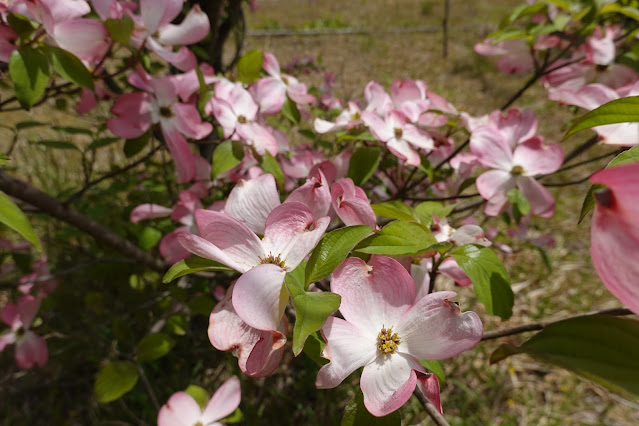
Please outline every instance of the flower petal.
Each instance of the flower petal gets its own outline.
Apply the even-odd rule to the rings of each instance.
[[[517,186],[530,203],[532,215],[543,217],[549,217],[553,216],[554,212],[555,203],[554,199],[547,189],[533,178],[528,176],[519,176],[517,179]]]
[[[559,144],[552,143],[544,146],[542,138],[534,137],[520,144],[515,150],[513,154],[513,162],[518,165],[522,166],[525,171],[525,175],[531,176],[552,173],[558,170],[563,163],[564,157],[563,150]]]
[[[210,27],[208,16],[201,10],[199,5],[195,4],[189,11],[182,22],[178,25],[168,24],[159,29],[158,41],[163,44],[172,45],[188,45],[196,43],[203,39],[209,33]]]
[[[265,174],[250,180],[240,180],[233,189],[230,194],[224,209],[225,213],[230,215],[247,225],[249,229],[258,234],[264,235],[267,217],[280,203],[279,195],[277,189],[274,177],[270,174]]]
[[[162,206],[155,204],[143,204],[138,206],[131,211],[130,218],[131,223],[137,223],[143,220],[156,218],[170,216],[172,212],[172,209]]]
[[[165,405],[162,406],[158,415],[158,426],[191,426],[197,423],[200,419],[202,413],[200,407],[193,397],[184,392],[175,392],[170,398]]]
[[[508,143],[498,131],[490,126],[480,126],[473,131],[470,138],[470,145],[472,153],[476,155],[480,163],[485,166],[506,171],[510,171],[513,165],[512,153],[512,149]]]
[[[240,381],[235,375],[226,381],[214,394],[204,410],[201,419],[202,424],[206,425],[230,415],[240,404],[241,396]]]
[[[18,366],[24,369],[30,369],[35,366],[44,367],[48,360],[48,351],[45,340],[31,331],[26,331],[24,335],[17,340],[15,351],[15,358]]]

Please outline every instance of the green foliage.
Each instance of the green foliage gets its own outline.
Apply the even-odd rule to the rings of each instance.
[[[636,361],[639,357],[639,322],[635,320],[611,317],[593,316],[585,316],[558,322],[547,326],[540,332],[520,346],[505,344],[499,347],[491,356],[491,363],[495,363],[515,354],[525,353],[538,359],[572,371],[615,392],[630,392],[639,396],[639,368]]]
[[[0,222],[17,232],[39,250],[42,249],[41,244],[31,225],[25,215],[20,209],[4,192],[0,191]]]
[[[282,189],[284,185],[285,176],[276,158],[271,155],[270,152],[266,151],[264,157],[263,155],[261,159],[260,164],[265,173],[273,175],[274,178],[279,188]]]
[[[291,274],[286,274],[285,281],[288,290],[289,290],[296,313],[296,319],[293,334],[293,352],[296,357],[303,349],[308,336],[317,331],[323,326],[329,316],[338,309],[341,301],[341,297],[335,293],[327,292],[309,292],[305,291],[303,284],[297,281]]]
[[[218,262],[208,259],[197,257],[190,257],[174,264],[166,273],[163,278],[163,283],[169,283],[172,281],[185,275],[201,272],[231,271],[233,270]]]
[[[136,365],[128,361],[115,361],[107,364],[102,367],[97,376],[94,386],[94,391],[97,401],[101,403],[107,403],[118,399],[133,388],[138,381],[139,375]]]
[[[439,219],[445,218],[451,213],[455,206],[453,205],[444,205],[443,203],[435,201],[426,201],[419,204],[415,207],[415,214],[421,223],[428,226],[428,225],[432,224],[434,215],[438,216]]]
[[[300,122],[301,117],[300,113],[295,102],[291,101],[287,96],[282,108],[281,112],[292,124],[296,124]]]
[[[639,96],[630,96],[624,98],[613,100],[585,114],[577,120],[567,132],[564,139],[582,130],[597,126],[628,122],[639,122]]]
[[[253,83],[259,79],[260,77],[263,61],[263,52],[259,50],[252,50],[239,59],[237,66],[238,74],[238,78],[242,83],[249,84]]]
[[[58,47],[52,46],[45,46],[44,49],[45,53],[49,55],[50,60],[58,74],[69,81],[87,89],[94,90],[93,78],[90,72],[84,65],[81,60],[71,53]]]
[[[49,63],[45,54],[40,50],[27,46],[23,46],[11,54],[9,65],[9,73],[14,85],[16,96],[21,105],[24,109],[29,110],[44,94],[50,79]]]
[[[215,149],[213,156],[211,173],[213,178],[217,177],[218,175],[235,167],[241,162],[244,157],[244,151],[242,143],[239,141],[234,141],[228,140],[218,145]]]
[[[139,236],[138,243],[140,247],[144,250],[149,250],[154,247],[159,243],[162,238],[162,232],[157,229],[150,226],[146,226],[142,231]]]
[[[401,415],[399,410],[391,413],[383,417],[376,417],[369,413],[364,404],[363,394],[360,388],[354,398],[346,405],[344,415],[342,419],[341,426],[401,426]]]
[[[321,366],[327,364],[329,360],[321,356],[321,354],[325,346],[325,343],[321,337],[320,332],[310,333],[304,345],[303,351],[308,357]]]
[[[305,271],[305,276],[304,281],[306,286],[314,282],[321,280],[329,275],[340,265],[355,246],[364,238],[372,232],[371,228],[365,225],[355,225],[334,230],[324,235],[310,255]]]
[[[510,286],[510,280],[505,268],[497,256],[491,249],[472,245],[465,245],[456,248],[450,252],[451,255],[471,280],[478,300],[483,304],[489,314],[496,315],[505,320],[512,316],[512,309],[514,302],[514,295]]]
[[[193,397],[200,407],[203,411],[209,400],[209,395],[207,391],[201,387],[196,385],[191,384],[186,388],[184,392]]]
[[[157,333],[153,334],[150,334],[146,336],[138,343],[136,351],[136,359],[140,362],[147,362],[155,360],[168,354],[175,344],[175,341],[167,335],[163,333]]]
[[[377,216],[387,217],[393,219],[408,221],[412,221],[416,220],[415,214],[412,208],[408,206],[400,201],[391,201],[387,202],[370,205]]]
[[[348,174],[347,176],[352,179],[355,185],[360,186],[366,182],[367,182],[377,169],[381,160],[381,150],[377,147],[360,147],[353,153],[350,160]]]
[[[428,370],[436,375],[440,384],[440,387],[445,384],[445,375],[443,367],[439,361],[433,360],[419,360],[420,364]]]
[[[117,42],[128,46],[130,41],[131,36],[134,30],[134,23],[130,16],[123,14],[122,18],[118,19],[109,19],[105,21],[105,25],[109,32],[111,39]]]
[[[126,157],[130,158],[141,152],[150,141],[150,131],[148,131],[141,136],[137,138],[131,139],[127,139],[124,144],[123,151]]]
[[[522,217],[526,216],[530,211],[531,206],[528,200],[518,188],[512,188],[507,192],[507,196],[510,202],[513,209],[513,214],[516,222],[519,223]]]
[[[394,221],[385,226],[374,235],[364,240],[356,250],[363,253],[372,254],[397,255],[401,256],[422,254],[430,250],[430,247],[437,243],[429,229],[418,223],[401,221]]]

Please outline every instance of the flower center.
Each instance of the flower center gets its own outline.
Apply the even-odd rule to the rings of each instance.
[[[173,117],[173,113],[170,107],[166,106],[162,106],[161,108],[160,106],[160,115],[162,115],[164,117],[169,118]]]
[[[402,138],[403,133],[402,129],[398,128],[394,128],[394,132],[395,138],[400,139]]]
[[[197,422],[192,426],[203,426],[202,422],[198,421],[199,422]]]
[[[282,258],[281,260],[281,256],[279,253],[276,257],[271,253],[268,254],[263,257],[265,258],[259,257],[260,261],[260,264],[274,264],[280,266],[281,268],[285,268],[285,262]]]
[[[395,353],[396,348],[401,342],[401,341],[397,333],[393,333],[393,327],[386,329],[384,325],[378,335],[378,343],[377,347],[380,352],[385,355]]]
[[[282,81],[288,86],[289,85],[289,81],[286,77],[282,76],[281,77]]]
[[[609,70],[609,66],[607,65],[597,65],[595,68],[597,72],[601,73],[610,71]]]
[[[522,166],[516,165],[511,169],[511,174],[516,176],[521,175],[523,175],[525,171]]]
[[[246,117],[242,115],[240,115],[239,117],[238,115],[237,121],[242,124],[248,123],[246,122],[248,121]]]
[[[361,114],[358,112],[351,114],[351,121],[356,121],[361,119]]]

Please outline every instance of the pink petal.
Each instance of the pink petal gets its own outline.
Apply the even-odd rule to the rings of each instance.
[[[159,29],[159,27],[169,23],[175,19],[181,11],[183,4],[183,0],[140,0],[140,11],[142,19],[144,23],[144,27],[150,35],[154,33]]]
[[[525,171],[525,175],[531,176],[536,175],[553,173],[559,169],[563,163],[564,157],[563,150],[560,145],[554,143],[545,145],[541,138],[535,137],[524,142],[517,147],[513,154],[513,162],[518,165],[522,166]]]
[[[240,403],[241,397],[240,381],[236,376],[232,376],[215,392],[202,414],[201,420],[202,424],[207,425],[225,417],[233,413]]]
[[[142,220],[152,219],[162,217],[170,216],[172,212],[172,209],[155,204],[143,204],[138,206],[131,211],[130,218],[131,223],[137,223]]]
[[[262,66],[265,71],[270,75],[276,77],[280,77],[280,67],[279,63],[274,55],[270,53],[265,52],[263,56],[263,61]]]
[[[376,138],[382,142],[386,142],[394,137],[393,129],[381,118],[376,114],[370,111],[364,111],[361,115],[363,122],[368,126],[372,133]]]
[[[175,164],[178,184],[188,182],[194,179],[196,167],[193,153],[190,148],[187,141],[177,127],[169,125],[165,125],[166,123],[162,122],[161,125],[162,133]]]
[[[224,138],[230,138],[234,132],[237,125],[237,118],[231,106],[226,101],[216,98],[211,98],[208,102],[206,107],[208,112],[214,115],[215,118],[222,127],[224,131]]]
[[[430,135],[424,131],[414,126],[410,125],[405,125],[403,131],[402,138],[416,147],[427,150],[434,150],[434,142]]]
[[[55,25],[54,36],[56,42],[61,48],[70,52],[82,59],[93,61],[97,61],[103,58],[109,48],[110,43],[109,38],[108,31],[102,23],[92,19],[87,19],[80,18],[61,22]]]
[[[370,267],[360,258],[348,258],[333,272],[331,284],[331,290],[342,297],[340,310],[345,320],[355,325],[364,332],[377,335],[383,326],[387,328],[394,327],[399,321],[402,314],[407,311],[414,301],[415,297],[415,286],[408,272],[394,259],[382,256],[372,256]]]
[[[317,172],[321,175],[319,179],[312,177],[307,180],[305,184],[293,191],[284,202],[296,201],[300,202],[308,206],[312,211],[315,218],[319,218],[327,215],[331,206],[331,195],[324,174],[320,171]]]
[[[225,213],[230,215],[247,225],[249,229],[258,234],[263,235],[266,223],[266,219],[273,209],[280,205],[280,201],[274,177],[270,174],[265,174],[250,180],[240,180],[233,189],[230,194],[224,209]]]
[[[193,52],[183,45],[176,53],[169,47],[165,47],[153,38],[149,37],[146,41],[146,46],[152,51],[163,59],[182,71],[189,71],[194,69],[197,64],[196,58]]]
[[[159,29],[158,41],[163,44],[170,45],[188,45],[196,43],[206,37],[210,30],[210,26],[208,16],[201,10],[199,5],[195,4],[189,11],[182,22],[178,25],[168,24]]]
[[[435,374],[429,374],[417,373],[417,386],[427,399],[437,408],[440,413],[443,413],[440,396],[440,388],[438,379]]]
[[[593,216],[591,231],[591,255],[593,263],[600,277],[610,292],[635,313],[639,313],[639,289],[636,278],[639,274],[639,265],[636,261],[639,251],[639,229],[636,224],[636,220],[639,215],[639,164],[629,164],[600,171],[591,177],[592,182],[606,185],[610,192],[608,201],[604,200],[597,202]]]
[[[372,362],[377,355],[376,341],[379,330],[375,332],[365,332],[349,322],[342,319],[330,316],[322,327],[322,333],[327,343],[322,354],[331,361],[318,371],[316,386],[321,389],[333,388],[338,385],[355,370]]]
[[[419,300],[415,305],[402,316],[395,330],[403,342],[397,347],[400,352],[409,354],[419,359],[438,360],[449,358],[458,354],[474,346],[481,338],[483,334],[483,326],[478,316],[473,312],[461,313],[457,304],[448,300],[456,296],[455,292],[436,292],[428,295]]]
[[[543,217],[551,217],[554,213],[555,202],[552,196],[544,186],[537,182],[534,178],[526,176],[519,176],[517,179],[517,186],[530,203],[532,215]]]
[[[151,112],[152,108],[149,94],[142,92],[126,93],[117,98],[112,107],[111,112],[118,117],[107,120],[107,126],[111,132],[120,137],[131,139],[142,136],[151,126]]]
[[[183,135],[196,140],[202,139],[210,134],[213,129],[211,123],[202,121],[199,113],[194,105],[189,104],[176,103],[172,105],[172,110],[175,114],[174,121],[177,128]]]
[[[8,344],[9,345],[15,343],[17,339],[16,336],[17,335],[13,332],[9,332],[0,336],[0,352],[2,352]]]
[[[41,301],[42,300],[40,297],[36,298],[30,295],[25,295],[20,298],[17,303],[17,307],[22,325],[28,328],[32,323],[40,307]]]
[[[238,136],[246,141],[249,145],[253,146],[259,155],[264,155],[267,151],[273,156],[277,155],[279,149],[278,142],[274,135],[264,126],[255,122],[243,124],[238,124],[236,130]]]
[[[21,325],[20,312],[17,305],[10,302],[8,302],[2,309],[0,312],[0,317],[5,324],[14,329]]]
[[[273,77],[267,77],[259,80],[253,85],[251,86],[249,90],[260,107],[260,112],[265,115],[277,114],[281,110],[286,98],[286,87],[283,82]]]
[[[170,398],[165,405],[162,406],[158,415],[158,426],[192,426],[200,420],[202,413],[200,407],[193,397],[184,392],[175,392]]]
[[[326,216],[319,219],[315,222],[313,213],[308,206],[299,202],[292,201],[280,205],[274,209],[267,218],[264,238],[262,244],[266,253],[271,253],[276,256],[280,255],[285,264],[287,270],[293,270],[317,244],[328,226],[330,219]],[[313,230],[308,229],[313,225]]]
[[[18,366],[24,369],[30,369],[36,366],[43,367],[47,364],[48,358],[48,351],[45,340],[31,331],[26,331],[24,335],[17,340],[15,351],[15,358]]]
[[[482,174],[477,178],[476,183],[478,191],[483,198],[493,203],[494,210],[486,211],[487,214],[492,216],[501,213],[501,209],[508,203],[508,199],[506,195],[507,191],[515,187],[516,181],[512,175],[508,172],[500,170],[491,170]]]
[[[384,116],[393,109],[393,104],[390,97],[386,92],[381,85],[371,80],[366,86],[364,91],[367,104],[366,111],[370,111],[380,116]]]
[[[288,293],[284,285],[285,270],[276,264],[260,264],[246,272],[237,280],[233,295],[233,306],[239,317],[250,326],[260,330],[274,331],[278,328],[288,300]]]
[[[391,138],[386,144],[387,148],[396,156],[401,159],[405,161],[407,165],[418,167],[421,163],[421,159],[419,155],[405,140],[401,139]]]
[[[438,269],[439,272],[455,281],[455,283],[461,286],[468,286],[472,284],[472,282],[466,273],[460,268],[455,259],[451,258],[446,258],[440,265]]]
[[[188,227],[181,227],[170,233],[165,235],[160,242],[159,247],[159,252],[168,264],[173,264],[190,256],[190,252],[181,245],[178,239],[178,235],[181,233],[188,232]]]
[[[526,109],[521,111],[517,108],[512,108],[505,114],[500,111],[496,111],[490,114],[490,121],[496,128],[503,137],[505,141],[507,141],[511,148],[515,147],[517,143],[524,141],[533,137],[537,130],[537,120],[533,111]]]
[[[413,369],[418,369],[423,371],[423,367],[412,357],[397,353],[389,355],[379,355],[375,361],[365,366],[360,379],[360,384],[364,397],[364,403],[368,411],[375,416],[384,416],[400,408],[411,397],[416,385],[416,375]]]
[[[482,126],[475,129],[472,133],[470,139],[470,145],[472,153],[476,155],[480,163],[485,166],[502,170],[510,171],[513,165],[512,153],[512,149],[509,144],[497,130],[489,126]]]
[[[483,231],[481,227],[474,225],[468,224],[470,225],[464,225],[453,232],[450,236],[450,241],[454,244],[458,245],[473,244],[477,244],[488,247],[492,244],[485,236]]]

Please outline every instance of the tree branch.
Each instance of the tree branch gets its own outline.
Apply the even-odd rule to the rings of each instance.
[[[601,315],[604,316],[619,316],[632,315],[633,312],[625,308],[611,308],[572,316],[558,320],[550,320],[520,325],[515,327],[498,330],[495,330],[484,333],[481,341],[490,340],[498,338],[522,333],[530,331],[536,331],[541,330],[550,325],[564,320],[589,316]]]
[[[413,393],[420,402],[424,408],[427,413],[438,426],[450,426],[444,417],[438,410],[425,396],[422,392],[416,389]]]
[[[9,176],[0,170],[0,189],[9,195],[23,201],[56,218],[72,225],[92,236],[95,240],[116,250],[123,255],[132,259],[158,272],[164,272],[168,266],[160,259],[142,250],[134,244],[116,234],[110,230],[75,210],[64,205],[58,200],[24,182]]]

